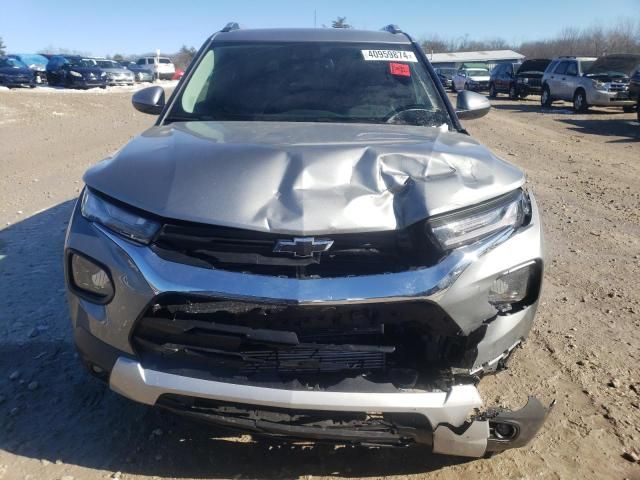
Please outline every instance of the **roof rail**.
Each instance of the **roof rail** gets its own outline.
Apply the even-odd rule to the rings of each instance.
[[[402,31],[397,25],[393,24],[390,24],[385,26],[380,30],[385,31],[394,34],[403,33]]]
[[[223,32],[228,32],[241,29],[240,28],[240,25],[236,22],[230,22],[225,25],[225,27],[220,31]]]

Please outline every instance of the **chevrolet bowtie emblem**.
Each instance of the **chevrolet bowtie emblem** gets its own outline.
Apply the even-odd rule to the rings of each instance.
[[[292,240],[278,240],[273,250],[275,253],[287,253],[291,254],[295,257],[311,257],[316,253],[325,252],[330,249],[333,244],[333,240],[318,239],[317,241],[314,237],[303,237],[299,238],[295,238]]]

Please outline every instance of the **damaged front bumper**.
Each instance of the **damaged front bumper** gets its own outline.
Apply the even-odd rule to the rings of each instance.
[[[69,301],[76,342],[83,360],[96,373],[102,373],[114,391],[141,403],[164,407],[200,419],[261,434],[290,438],[328,439],[347,443],[397,445],[416,443],[432,446],[432,452],[474,457],[526,444],[537,433],[548,411],[534,398],[520,411],[482,411],[482,401],[475,385],[480,375],[499,370],[514,348],[526,338],[534,320],[541,278],[537,279],[531,300],[511,311],[499,312],[487,302],[487,292],[497,277],[519,265],[534,262],[542,272],[542,236],[537,207],[532,197],[531,220],[525,227],[453,251],[434,266],[405,272],[364,276],[301,280],[194,267],[160,258],[150,247],[133,244],[76,213],[71,220],[65,246],[67,283],[70,256],[77,252],[108,268],[116,295],[107,303],[97,304],[69,289]],[[342,377],[340,381],[309,382],[261,381],[246,380],[246,373],[230,375],[218,371],[200,359],[212,347],[190,343],[190,330],[204,329],[204,334],[228,341],[229,327],[203,326],[201,319],[209,313],[200,310],[194,299],[227,304],[225,314],[237,315],[232,322],[239,336],[255,335],[255,321],[262,334],[272,335],[267,343],[288,339],[288,323],[300,317],[320,325],[327,321],[325,309],[331,309],[331,318],[356,329],[366,325],[385,339],[409,319],[423,328],[420,333],[441,335],[429,344],[437,351],[446,339],[447,352],[439,360],[438,373],[448,368],[451,375],[433,382],[392,376],[385,369],[378,379],[355,370],[336,374],[353,352],[325,350],[319,365],[328,358],[326,378]],[[173,328],[181,322],[190,322],[180,334],[181,354],[165,363],[157,360],[168,352],[146,348],[163,333],[153,327]],[[386,351],[360,339],[341,343],[366,344],[367,350],[354,350],[361,362],[384,362]],[[198,307],[193,311],[180,310],[167,317],[161,317],[175,305],[176,296]],[[270,325],[259,323],[263,310],[272,316]],[[422,337],[401,332],[402,338],[411,341]],[[285,359],[299,367],[304,364],[290,357]],[[301,338],[296,348],[310,345]],[[230,352],[239,359],[247,352]],[[234,322],[247,319],[249,327]]]
[[[416,391],[389,393],[374,393],[290,390],[261,387],[204,380],[147,369],[135,360],[122,357],[117,360],[110,377],[110,389],[137,402],[149,405],[161,405],[199,419],[255,432],[290,438],[310,438],[384,445],[401,445],[413,442],[431,445],[433,453],[472,457],[481,457],[488,453],[525,445],[534,437],[544,422],[548,411],[534,398],[530,398],[526,406],[517,412],[505,411],[489,413],[476,413],[482,406],[482,399],[474,385],[455,385],[446,392],[430,392]],[[184,402],[163,403],[162,396],[175,396],[201,400],[206,399],[252,407],[272,407],[296,414],[309,411],[332,412],[356,412],[372,417],[388,414],[386,424],[389,428],[362,429],[331,427],[326,423],[309,425],[272,421],[249,414],[242,416],[220,413],[219,409],[212,413]],[[392,414],[416,414],[426,419],[426,423],[397,415],[395,421]]]

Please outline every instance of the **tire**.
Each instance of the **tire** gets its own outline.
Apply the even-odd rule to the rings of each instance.
[[[469,91],[469,87],[467,82],[465,82],[464,86],[464,90]]]
[[[636,106],[637,118],[637,119],[640,124],[640,100]]]
[[[452,81],[451,90],[452,92],[456,93],[457,91],[455,84],[456,83]]]
[[[574,93],[573,102],[573,108],[576,113],[585,113],[589,108],[584,90],[580,89]]]
[[[516,86],[515,84],[511,84],[509,88],[509,98],[512,100],[517,100],[519,97]]]
[[[549,88],[546,84],[543,88],[541,96],[541,106],[546,108],[551,107],[551,106],[553,102]]]
[[[626,113],[632,113],[634,112],[636,107],[633,105],[629,106],[624,106],[623,108],[623,112]]]
[[[489,97],[491,98],[495,98],[497,97],[497,93],[494,82],[493,84],[492,82],[489,87]]]

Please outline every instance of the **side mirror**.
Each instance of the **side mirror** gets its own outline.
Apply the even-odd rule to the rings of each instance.
[[[164,89],[159,86],[153,86],[141,90],[135,93],[132,98],[132,103],[135,109],[143,113],[155,115],[160,114],[165,104],[165,96]]]
[[[489,100],[484,96],[474,92],[465,90],[458,93],[456,107],[456,112],[459,119],[464,120],[469,120],[482,117],[488,113],[491,107]]]

